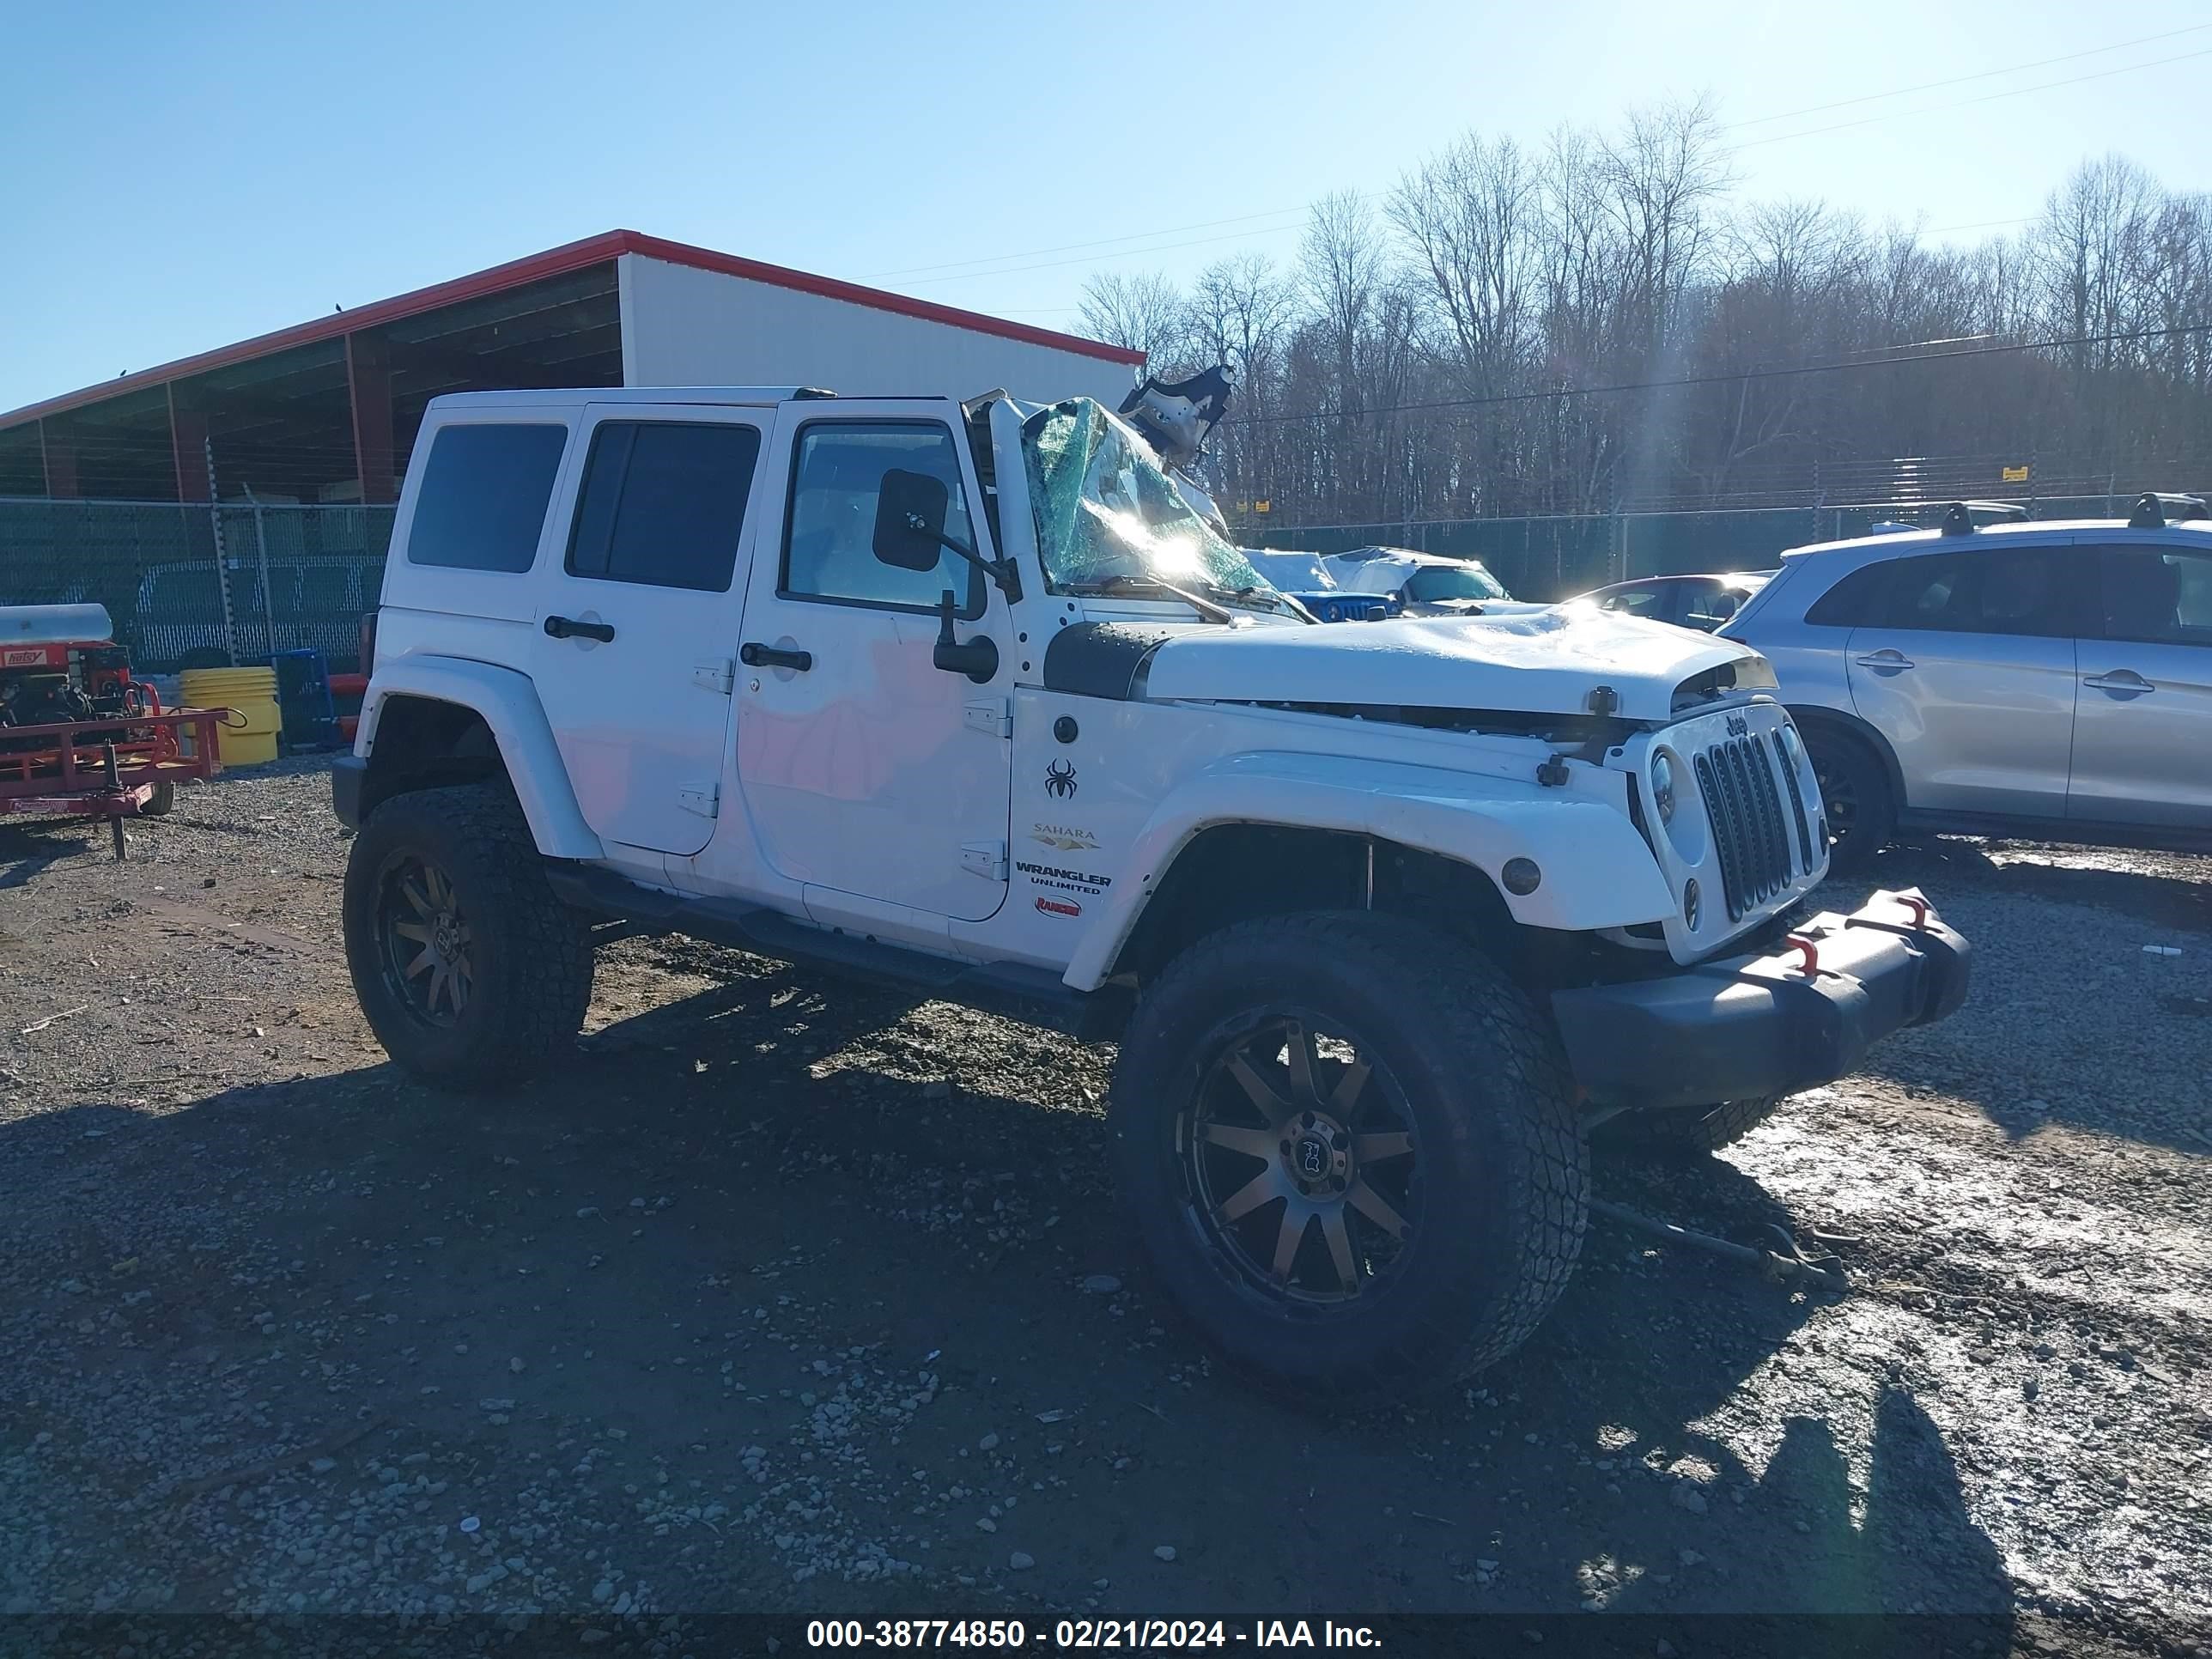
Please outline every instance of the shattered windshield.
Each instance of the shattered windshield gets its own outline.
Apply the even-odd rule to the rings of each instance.
[[[1041,556],[1048,581],[1056,592],[1168,584],[1202,591],[1218,599],[1243,597],[1275,609],[1274,590],[1248,559],[1207,526],[1133,430],[1094,400],[1075,398],[1038,410],[1023,423],[1023,448]]]

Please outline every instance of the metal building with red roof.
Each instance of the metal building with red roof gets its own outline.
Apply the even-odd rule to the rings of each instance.
[[[193,502],[251,495],[260,501],[380,504],[392,501],[426,404],[441,393],[486,389],[611,386],[813,385],[850,394],[943,393],[966,397],[997,386],[1040,399],[1080,394],[1119,400],[1143,354],[1008,320],[629,231],[618,230],[0,414],[0,496]]]

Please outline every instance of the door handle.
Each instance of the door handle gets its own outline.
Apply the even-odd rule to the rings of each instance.
[[[769,666],[786,668],[802,672],[811,670],[813,660],[811,652],[802,649],[785,649],[755,642],[746,642],[740,647],[739,660],[747,666]]]
[[[615,638],[615,629],[610,623],[582,622],[556,615],[549,615],[544,621],[544,631],[548,636],[556,639],[576,637],[586,638],[610,644]]]
[[[1894,671],[1913,668],[1915,664],[1896,650],[1886,648],[1875,653],[1854,658],[1856,665],[1872,669]]]
[[[2147,694],[2154,690],[2156,686],[2132,671],[2118,670],[2103,675],[2084,678],[2083,684],[2090,688],[2120,693]]]

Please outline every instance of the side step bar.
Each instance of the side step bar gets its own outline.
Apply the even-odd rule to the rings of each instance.
[[[688,897],[640,886],[601,866],[562,860],[547,860],[548,881],[561,901],[591,915],[626,923],[626,933],[677,933],[949,1001],[1091,1041],[1109,1038],[1118,1025],[1115,994],[1092,995],[1075,991],[1048,970],[1018,963],[975,963],[953,961],[839,930],[814,926],[766,908],[708,898]]]

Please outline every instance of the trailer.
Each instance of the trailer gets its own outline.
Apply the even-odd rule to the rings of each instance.
[[[163,708],[155,687],[135,678],[103,606],[76,605],[0,606],[0,819],[13,815],[106,819],[117,859],[126,857],[123,819],[166,814],[180,781],[213,777],[221,770],[217,729],[234,717],[228,709]]]

